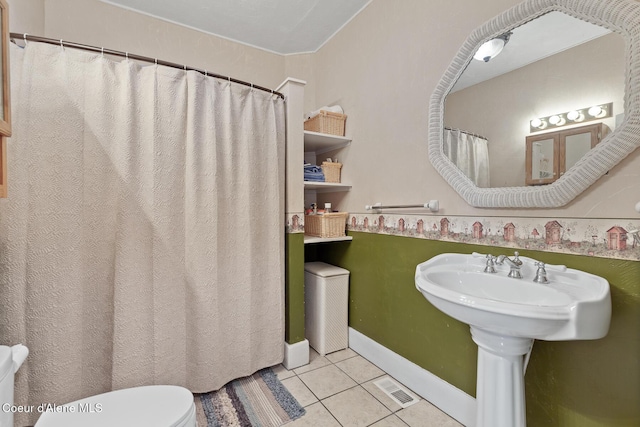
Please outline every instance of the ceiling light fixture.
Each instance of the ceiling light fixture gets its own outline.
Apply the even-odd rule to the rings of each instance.
[[[547,129],[552,129],[564,126],[573,125],[596,120],[612,117],[613,113],[613,103],[607,103],[583,108],[570,111],[565,113],[555,114],[549,116],[532,119],[529,124],[531,133],[538,132]]]
[[[497,55],[501,52],[508,42],[513,32],[508,32],[500,35],[482,44],[474,56],[474,59],[481,61],[488,62]]]

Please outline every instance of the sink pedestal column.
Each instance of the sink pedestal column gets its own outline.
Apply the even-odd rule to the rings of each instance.
[[[476,427],[526,427],[526,420],[524,384],[524,355],[529,352],[533,343],[533,339],[506,336],[502,336],[471,326],[472,337],[478,348],[477,388],[476,392],[477,410],[477,422]]]

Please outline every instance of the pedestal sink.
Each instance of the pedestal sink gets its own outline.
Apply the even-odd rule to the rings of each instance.
[[[533,259],[521,257],[520,278],[507,277],[511,267],[504,265],[495,267],[496,273],[484,273],[488,258],[481,254],[454,254],[444,253],[417,266],[415,280],[417,289],[437,308],[446,314],[470,326],[472,338],[478,346],[478,372],[476,396],[477,406],[477,427],[526,427],[524,383],[524,356],[529,354],[535,339],[552,341],[600,339],[606,335],[609,328],[611,309],[609,283],[601,277],[562,266],[545,265],[548,283],[544,284],[533,281],[539,267]]]

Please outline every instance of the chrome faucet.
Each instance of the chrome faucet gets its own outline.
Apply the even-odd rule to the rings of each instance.
[[[532,280],[537,283],[545,284],[549,283],[549,280],[547,279],[547,275],[545,267],[545,263],[541,262],[537,262],[534,264],[538,267],[535,278]]]
[[[506,262],[510,269],[509,274],[508,272],[508,277],[521,279],[522,277],[520,270],[520,268],[523,263],[519,258],[519,254],[516,250],[514,253],[514,258],[512,259],[505,255],[498,256],[495,262],[496,264],[501,265]]]
[[[495,265],[496,257],[490,254],[489,254],[487,255],[486,256],[486,265],[484,271],[486,273],[496,273]]]

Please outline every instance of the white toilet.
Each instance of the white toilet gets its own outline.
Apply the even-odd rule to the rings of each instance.
[[[128,427],[197,427],[193,393],[183,387],[166,385],[144,386],[119,390],[90,397],[62,405],[43,403],[45,407],[20,407],[13,404],[14,375],[28,354],[26,346],[19,345],[11,347],[0,346],[0,405],[0,426],[13,427],[13,413],[19,410],[42,413],[35,427],[111,427],[115,426]]]

